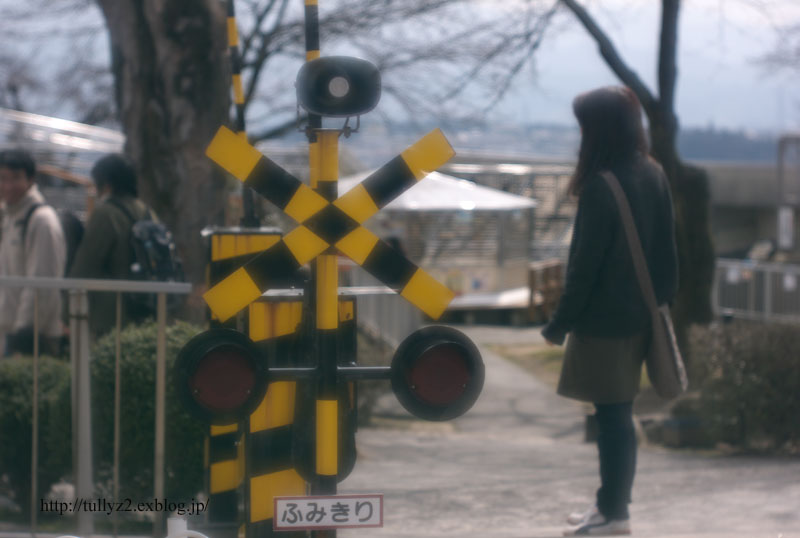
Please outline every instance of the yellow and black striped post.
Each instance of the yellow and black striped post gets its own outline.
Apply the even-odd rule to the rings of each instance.
[[[240,491],[243,484],[245,462],[243,436],[238,424],[211,426],[206,440],[205,453],[207,489],[209,496],[208,520],[210,524],[233,524],[239,520],[239,505]],[[240,228],[220,228],[206,230],[209,237],[209,255],[210,261],[207,273],[207,280],[209,287],[215,285],[245,260],[257,253],[268,249],[281,239],[280,231],[276,229],[245,230]],[[237,322],[235,318],[224,323],[212,314],[209,323],[212,327],[223,327],[236,328]]]
[[[233,227],[231,228],[209,228],[203,233],[209,235],[209,257],[211,261],[208,267],[207,276],[207,281],[209,288],[213,287],[223,280],[233,271],[260,253],[267,251],[281,240],[281,231],[276,228],[245,228]],[[210,326],[219,327],[237,328],[237,320],[228,319],[222,320],[211,310]]]
[[[304,19],[306,54],[306,62],[309,62],[320,57],[319,19],[318,4],[318,0],[304,0]],[[316,114],[308,114],[308,121],[307,136],[309,143],[309,176],[311,187],[316,189],[316,182],[320,172],[318,168],[320,161],[319,153],[320,145],[316,139],[317,131],[322,128],[322,117]]]
[[[316,479],[312,485],[312,494],[335,494],[339,467],[339,439],[341,434],[339,421],[338,378],[337,374],[339,325],[338,288],[338,259],[334,250],[330,248],[316,258],[314,276],[314,296],[316,339],[316,363],[319,370],[315,401],[315,461]],[[338,130],[318,130],[316,134],[319,162],[315,169],[320,175],[312,180],[312,185],[316,183],[316,191],[329,202],[335,201],[337,194],[338,168]]]
[[[337,368],[338,308],[338,262],[336,252],[330,246],[312,263],[312,276],[313,284],[311,302],[315,312],[316,362],[319,374],[317,380],[314,415],[315,425],[314,467],[316,476],[310,488],[313,494],[335,494],[339,467],[339,410]],[[337,199],[339,130],[322,130],[322,116],[310,114],[307,134],[309,143],[309,178],[311,187],[328,203]],[[306,62],[320,58],[319,20],[318,0],[305,0],[305,24]]]
[[[241,433],[237,424],[221,426],[211,426],[206,442],[206,459],[208,472],[207,476],[209,497],[208,520],[210,524],[235,524],[239,518],[238,502],[239,498],[238,490],[242,484],[244,459],[240,451],[243,446],[241,442]]]
[[[234,126],[238,135],[247,140],[245,116],[245,97],[242,76],[242,60],[239,49],[239,40],[235,14],[234,0],[228,0],[227,29],[229,52],[231,65],[233,98],[235,109],[235,117]],[[241,224],[245,227],[256,227],[260,225],[255,213],[253,195],[252,191],[245,186],[242,193],[243,213]]]
[[[304,0],[304,23],[305,31],[306,61],[309,62],[320,57],[319,17],[318,0]],[[314,114],[309,114],[309,130],[312,131],[321,128],[322,124],[322,120],[321,116]],[[312,162],[314,159],[313,155],[310,155]]]
[[[246,538],[261,538],[273,536],[274,496],[298,496],[306,494],[306,484],[295,468],[292,455],[293,432],[295,416],[296,381],[276,381],[269,384],[267,392],[260,406],[251,414],[246,437],[246,472],[247,482],[246,497],[247,517]],[[299,352],[298,329],[302,320],[303,307],[302,299],[274,301],[263,297],[249,306],[250,338],[266,349],[272,367],[284,367],[293,366],[293,358]],[[304,537],[306,533],[280,533],[288,538]]]

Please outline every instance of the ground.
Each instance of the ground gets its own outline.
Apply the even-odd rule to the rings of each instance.
[[[385,494],[385,526],[381,529],[339,531],[341,537],[373,536],[399,538],[454,537],[518,538],[560,536],[567,513],[590,506],[598,483],[595,445],[584,442],[585,406],[556,396],[551,386],[491,350],[500,346],[534,346],[542,343],[536,329],[492,328],[462,328],[480,345],[486,365],[486,383],[479,401],[465,416],[447,423],[422,423],[411,418],[388,393],[379,399],[372,427],[362,428],[357,435],[359,458],[354,471],[340,486],[340,492],[368,492]],[[645,444],[641,447],[631,515],[634,535],[648,537],[697,537],[800,538],[800,459],[734,456],[706,451],[678,451]]]

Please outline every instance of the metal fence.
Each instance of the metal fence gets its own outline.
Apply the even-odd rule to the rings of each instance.
[[[726,259],[717,259],[712,301],[717,315],[754,320],[792,322],[800,322],[800,266]]]
[[[120,337],[122,293],[152,293],[157,295],[156,319],[158,326],[156,347],[154,459],[154,497],[164,499],[165,459],[166,331],[168,294],[187,294],[192,290],[189,283],[179,283],[46,278],[0,277],[0,287],[19,287],[35,289],[34,300],[34,351],[31,366],[33,370],[31,501],[31,532],[36,535],[37,517],[38,434],[39,366],[38,331],[38,290],[67,290],[69,298],[70,357],[73,455],[74,453],[75,498],[91,499],[94,494],[92,444],[90,369],[90,337],[88,323],[89,308],[88,291],[116,292],[116,333],[114,419],[113,490],[115,500],[119,491],[120,415],[120,364],[121,352]],[[77,511],[78,534],[85,537],[94,533],[92,514],[85,511]],[[155,512],[154,535],[162,528],[163,513]],[[118,533],[114,519],[114,535]]]
[[[794,265],[726,259],[717,259],[712,292],[712,305],[716,316],[737,318],[769,322],[800,323],[800,266]],[[382,338],[391,345],[396,346],[409,334],[423,324],[423,319],[418,310],[387,288],[385,294],[374,293],[358,297],[359,325]],[[381,285],[368,274],[358,269],[349,271],[350,285],[375,287]]]
[[[68,290],[69,296],[70,350],[72,392],[75,493],[78,498],[92,498],[94,490],[91,433],[90,347],[88,321],[88,291],[117,292],[117,336],[115,371],[113,486],[115,497],[119,488],[120,412],[120,360],[121,354],[119,334],[122,293],[157,293],[156,394],[155,399],[154,497],[164,498],[164,474],[167,294],[188,294],[191,290],[191,284],[103,280],[7,277],[0,277],[0,287],[25,287],[40,290]],[[716,314],[756,320],[800,322],[800,266],[718,259],[712,298]],[[370,294],[358,294],[359,324],[395,347],[410,333],[422,325],[422,317],[418,310],[388,288],[379,294],[376,280],[359,268],[347,271],[349,286],[369,287]],[[31,529],[36,531],[37,497],[36,484],[38,452],[38,348],[35,347],[31,366],[33,370],[32,441],[32,514]],[[85,536],[93,533],[92,513],[78,512],[78,533]],[[157,514],[154,524],[161,529],[162,522]]]
[[[403,339],[423,324],[423,317],[419,310],[394,291],[387,287],[359,267],[352,266],[345,274],[344,280],[347,285],[367,289],[369,293],[357,295],[357,301],[358,323],[360,328],[366,330],[393,347],[397,347]]]
[[[712,290],[712,305],[716,316],[737,318],[769,322],[781,322],[800,323],[800,265],[769,263],[727,259],[717,259]],[[392,294],[387,288],[387,294],[376,294],[358,297],[359,325],[381,337],[388,343],[395,346],[414,330],[424,324],[420,312],[400,297]],[[375,286],[380,284],[368,274],[358,269],[349,272],[351,285],[362,286]]]

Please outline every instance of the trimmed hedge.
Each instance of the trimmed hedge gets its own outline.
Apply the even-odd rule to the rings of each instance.
[[[31,498],[31,476],[33,361],[29,358],[0,359],[0,474],[8,477],[11,496],[21,509],[24,516],[29,515]],[[70,396],[70,370],[68,362],[43,356],[39,361],[39,399],[38,414],[39,426],[37,491],[40,498],[49,491],[51,485],[70,472],[72,466]]]
[[[120,499],[130,498],[135,502],[152,500],[153,494],[154,427],[155,413],[155,374],[157,325],[151,322],[138,326],[130,326],[121,332],[121,404]],[[177,353],[187,340],[203,329],[181,322],[167,328],[166,343],[167,392],[166,396],[165,497],[174,502],[190,500],[202,489],[205,427],[186,412],[174,393],[171,371]],[[7,474],[13,499],[22,509],[24,515],[29,514],[30,500],[32,393],[32,358],[0,360],[0,476]],[[40,397],[39,416],[40,424],[38,492],[44,498],[52,485],[62,478],[72,482],[72,466],[70,365],[68,361],[42,357],[40,361]],[[92,352],[91,370],[93,450],[96,496],[112,497],[115,336],[113,332],[99,340]]]
[[[120,498],[132,498],[135,502],[153,499],[154,428],[155,418],[155,378],[157,325],[151,322],[127,328],[121,333],[121,387]],[[171,374],[173,364],[179,350],[188,340],[203,329],[181,322],[167,328],[166,339],[167,360],[165,466],[165,495],[171,501],[178,502],[194,498],[203,486],[203,446],[206,427],[187,413],[175,394]],[[113,406],[114,402],[115,336],[112,332],[99,340],[93,352],[92,368],[93,434],[93,452],[96,482],[110,493],[113,461]]]
[[[138,326],[129,326],[121,332],[121,398],[120,499],[130,498],[135,502],[152,500],[153,490],[155,376],[157,325],[151,322]],[[165,477],[165,496],[172,502],[189,501],[203,489],[203,457],[206,426],[189,415],[175,395],[172,368],[179,349],[193,336],[203,330],[199,327],[179,322],[166,329],[167,365]],[[0,477],[7,474],[13,500],[22,508],[23,513],[16,516],[26,521],[30,506],[32,359],[28,358],[0,360]],[[38,497],[44,497],[52,485],[62,479],[73,483],[72,466],[70,363],[64,360],[44,358],[40,359],[40,423]],[[115,336],[113,332],[99,340],[92,351],[91,371],[93,450],[96,496],[111,499],[112,491]],[[388,382],[376,381],[359,383],[359,419],[362,424],[368,422],[375,399],[388,390]],[[365,357],[365,364],[383,364],[389,360],[390,350],[376,339],[359,334],[359,357]]]
[[[794,325],[736,322],[694,329],[692,335],[693,363],[692,382],[700,391],[697,410],[713,440],[745,448],[777,450],[796,450],[800,444],[800,327]]]

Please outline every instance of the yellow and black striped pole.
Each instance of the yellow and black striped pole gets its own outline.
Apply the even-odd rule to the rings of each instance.
[[[339,412],[337,368],[338,364],[337,346],[339,322],[338,277],[338,259],[334,249],[330,247],[326,252],[318,256],[315,263],[314,299],[317,346],[317,364],[320,373],[316,388],[315,431],[315,455],[316,483],[312,485],[313,492],[320,494],[335,494],[339,469]],[[329,201],[334,201],[337,196],[338,166],[338,130],[318,130],[316,139],[319,146],[319,156],[317,184],[317,192]]]
[[[309,62],[320,57],[319,17],[318,0],[304,0],[305,8],[304,16],[305,28],[306,61]],[[317,129],[321,127],[321,116],[312,113],[309,117],[309,127],[312,129]]]
[[[207,489],[209,493],[209,501],[208,522],[213,525],[228,525],[239,521],[239,499],[244,476],[243,469],[245,464],[244,453],[243,434],[238,424],[234,423],[229,425],[211,426],[206,441],[205,454]],[[280,230],[275,229],[245,230],[238,228],[209,229],[209,256],[210,262],[207,273],[207,282],[209,286],[215,285],[245,260],[257,253],[268,249],[281,240]],[[236,318],[223,322],[213,315],[208,324],[213,327],[236,328],[237,322]]]
[[[209,516],[209,520],[227,522],[238,517],[237,489],[240,484],[232,479],[230,469],[236,466],[236,445],[241,442],[237,423],[227,426],[212,426],[207,441],[207,457],[209,464],[209,490],[214,507],[220,507]],[[245,102],[241,71],[242,64],[238,44],[238,33],[235,15],[234,0],[227,0],[227,33],[232,75],[231,84],[235,109],[234,130],[246,141]],[[230,260],[262,249],[260,247],[250,248],[248,237],[238,234],[219,233],[211,236],[211,265],[209,271],[209,284],[216,284],[218,274],[227,272],[223,266],[229,265],[223,260]],[[243,185],[243,203],[244,213],[241,224],[246,227],[257,227],[259,224],[254,214],[252,189]],[[212,318],[211,326],[222,326],[222,322]]]
[[[245,117],[245,99],[242,76],[242,60],[239,49],[239,41],[235,13],[234,0],[228,0],[227,30],[229,51],[232,71],[232,81],[233,97],[235,108],[235,116],[234,127],[238,135],[247,140]],[[253,193],[249,188],[243,187],[242,197],[243,209],[243,214],[241,225],[245,227],[256,227],[260,224],[255,214]]]
[[[339,412],[337,366],[338,309],[338,269],[336,251],[330,247],[318,256],[312,266],[312,297],[310,302],[316,314],[315,323],[317,343],[316,347],[316,362],[319,374],[316,380],[314,454],[315,479],[311,485],[311,494],[336,494],[339,465]],[[307,137],[309,142],[309,178],[311,187],[327,201],[332,202],[337,198],[338,166],[338,130],[327,131],[322,129],[322,119],[320,115],[309,114]],[[318,0],[305,0],[305,19],[306,61],[312,61],[320,56]],[[334,530],[313,532],[316,537],[337,535]]]
[[[304,16],[305,28],[306,62],[309,62],[320,57],[319,20],[318,0],[304,0],[305,18]],[[317,140],[317,130],[322,129],[322,117],[316,114],[308,114],[308,122],[307,135],[309,143],[309,176],[311,187],[316,189],[316,182],[319,175],[319,144]]]
[[[208,481],[209,503],[208,520],[211,525],[234,524],[239,520],[238,501],[238,490],[242,483],[244,459],[240,452],[241,446],[241,433],[237,424],[222,426],[211,426],[209,435],[206,439],[206,459],[208,471],[207,477]]]
[[[246,437],[247,517],[246,538],[263,538],[273,536],[274,496],[300,496],[306,493],[306,484],[295,468],[292,453],[293,430],[295,419],[295,398],[297,386],[296,381],[276,381],[269,384],[267,392],[260,406],[251,414]],[[298,346],[298,328],[302,322],[302,301],[272,301],[263,297],[249,306],[250,339],[269,350],[272,366],[281,367],[292,366],[292,361]],[[306,536],[304,532],[279,533],[288,538]]]

